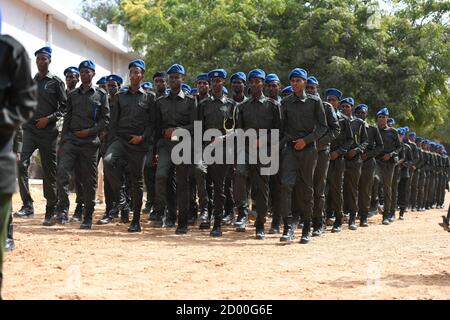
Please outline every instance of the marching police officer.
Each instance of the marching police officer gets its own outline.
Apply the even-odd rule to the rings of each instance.
[[[131,84],[128,90],[119,92],[114,100],[113,114],[111,120],[111,125],[108,139],[110,143],[104,158],[107,176],[110,181],[116,203],[120,203],[120,194],[123,183],[123,173],[126,166],[129,166],[130,175],[132,186],[133,210],[133,219],[128,230],[130,232],[141,232],[140,219],[140,215],[142,207],[143,187],[143,170],[145,157],[149,149],[153,144],[155,124],[155,95],[152,93],[148,93],[141,88],[141,82],[143,81],[145,72],[145,63],[141,60],[136,60],[129,63],[130,79]]]
[[[0,175],[2,178],[0,181],[0,300],[3,276],[3,254],[7,232],[7,228],[11,207],[12,195],[15,191],[16,169],[17,167],[16,158],[13,153],[13,141],[15,132],[22,123],[30,119],[36,107],[36,85],[31,76],[30,61],[27,53],[23,46],[16,40],[10,36],[6,35],[1,35],[1,11],[0,14],[0,73],[2,76],[0,79]]]
[[[389,216],[391,212],[392,198],[392,187],[395,164],[398,159],[398,155],[401,150],[401,144],[396,130],[388,126],[387,122],[389,115],[389,111],[387,107],[384,107],[377,112],[377,124],[383,143],[383,151],[376,157],[377,163],[380,173],[380,183],[383,191],[384,199],[383,218],[382,225],[390,225]]]
[[[376,162],[375,158],[383,149],[383,142],[381,136],[377,127],[366,122],[365,122],[368,138],[368,144],[364,152],[361,156],[363,162],[359,184],[358,204],[360,220],[360,227],[368,227],[368,217],[371,200],[374,177],[376,174]],[[365,104],[360,104],[355,109],[355,115],[360,119],[364,121],[366,120],[368,113],[368,106]]]
[[[93,87],[92,80],[95,75],[96,66],[93,61],[87,60],[80,63],[79,70],[82,85],[69,93],[67,110],[64,121],[59,151],[59,157],[57,177],[58,193],[58,201],[57,214],[49,224],[56,223],[64,224],[68,223],[68,211],[69,207],[68,188],[69,179],[76,166],[80,166],[78,172],[82,172],[81,178],[84,200],[84,216],[80,229],[91,229],[92,223],[92,217],[95,205],[95,197],[97,186],[97,174],[98,154],[100,146],[99,134],[105,130],[109,123],[109,106],[107,94],[103,89]]]
[[[23,146],[20,154],[19,173],[19,188],[23,204],[22,209],[15,213],[15,217],[28,217],[34,215],[33,200],[30,193],[28,181],[28,169],[31,157],[35,150],[39,148],[43,173],[43,186],[44,196],[47,201],[44,225],[47,225],[54,212],[57,201],[56,186],[56,147],[58,134],[58,130],[56,124],[57,120],[62,117],[66,106],[67,97],[64,82],[48,70],[51,63],[52,48],[48,47],[43,47],[35,52],[38,73],[34,79],[38,85],[38,105],[32,120],[23,126]]]
[[[282,153],[281,171],[282,197],[282,214],[284,222],[284,230],[280,241],[292,241],[294,236],[292,228],[292,192],[295,186],[297,192],[294,196],[298,198],[299,208],[303,216],[303,226],[301,243],[308,243],[310,239],[310,230],[314,204],[314,172],[317,161],[317,140],[326,134],[328,127],[324,108],[320,98],[316,96],[306,94],[305,89],[307,78],[307,73],[304,69],[296,68],[289,73],[289,79],[294,93],[283,100],[281,105],[282,115],[283,138],[282,145],[286,142],[287,146]]]

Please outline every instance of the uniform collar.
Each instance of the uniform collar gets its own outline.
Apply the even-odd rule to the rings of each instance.
[[[304,90],[303,93],[301,97],[297,96],[294,92],[292,95],[296,100],[301,100],[299,101],[305,102],[307,98],[306,92]]]
[[[83,94],[83,84],[80,85],[80,86],[75,89],[74,88],[74,92],[76,89],[79,93]],[[92,83],[90,87],[88,91],[87,89],[87,92],[92,91],[96,92],[95,91],[95,89]]]
[[[144,94],[146,93],[144,89],[140,87],[135,93],[139,93]],[[134,94],[131,92],[131,88],[128,88],[126,92],[132,94]]]
[[[50,71],[48,71],[44,78],[48,78],[51,79],[54,77],[54,73],[53,75]],[[38,72],[35,76],[35,79],[39,79],[39,74]]]
[[[255,99],[252,95],[249,99],[250,102],[257,102],[264,103],[266,100],[266,98],[263,93],[260,97],[256,98]]]
[[[217,98],[213,95],[209,95],[211,96],[209,97],[211,100],[212,101],[222,101],[220,102],[225,103],[227,99],[225,95],[223,95],[219,98]]]

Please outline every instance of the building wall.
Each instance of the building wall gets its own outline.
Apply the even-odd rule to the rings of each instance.
[[[88,59],[93,60],[97,66],[95,82],[102,76],[115,73],[127,80],[128,68],[128,58],[123,55],[113,53],[103,46],[91,40],[76,30],[70,21],[63,22],[53,19],[52,23],[51,42],[50,46],[53,48],[52,61],[50,67],[50,71],[62,78],[64,69],[70,66],[78,66],[81,61]],[[35,60],[34,53],[37,49],[47,45],[47,15],[21,1],[7,0],[2,1],[3,34],[8,34],[12,36],[22,43],[26,49],[32,61]],[[33,74],[37,72],[36,64],[33,62],[32,67]],[[116,62],[114,63],[114,55],[116,55]]]

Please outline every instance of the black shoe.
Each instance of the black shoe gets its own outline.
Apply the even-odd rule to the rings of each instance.
[[[349,226],[349,230],[357,230],[356,219],[356,213],[351,213],[349,217],[348,224]]]
[[[294,239],[294,231],[293,231],[291,226],[287,226],[285,225],[284,227],[283,234],[280,238],[280,242],[292,242]]]
[[[157,217],[157,212],[154,210],[150,212],[149,215],[149,221],[156,221]]]
[[[92,212],[90,213],[85,213],[85,215],[83,221],[80,226],[80,229],[87,230],[93,229],[92,228]]]
[[[164,225],[163,214],[158,212],[156,213],[155,214],[155,221],[154,219],[153,223],[155,226],[156,227],[162,227]]]
[[[201,230],[209,230],[210,228],[210,221],[208,212],[204,211],[205,212],[202,212],[199,219],[200,223],[199,228]]]
[[[395,220],[395,213],[393,214],[391,214],[388,219],[390,223],[393,223]]]
[[[360,227],[366,227],[370,226],[368,224],[367,216],[366,214],[362,214],[360,220]]]
[[[33,218],[34,216],[34,209],[32,205],[24,205],[20,210],[15,213],[14,212],[14,217],[21,218]]]
[[[141,232],[141,229],[140,222],[133,219],[133,221],[131,223],[130,227],[128,228],[128,232],[131,233]]]
[[[310,234],[311,224],[310,220],[307,220],[303,222],[302,235],[300,240],[300,244],[305,244],[309,243],[310,239]]]
[[[53,224],[53,214],[51,213],[46,213],[45,216],[43,223],[43,226],[52,226]]]
[[[246,227],[248,223],[248,215],[247,210],[243,209],[240,209],[238,215],[238,216],[234,224],[235,227],[237,232],[244,232],[246,231]]]
[[[213,237],[221,237],[222,235],[221,227],[219,226],[214,226],[210,233],[210,236]]]
[[[333,233],[337,233],[341,232],[341,223],[337,222],[339,221],[334,221],[336,222],[334,223],[331,231]]]
[[[152,209],[153,205],[149,202],[147,200],[145,207],[142,211],[142,213],[146,214],[150,214],[152,211]]]
[[[259,240],[265,240],[265,236],[264,229],[259,229],[257,230],[256,231],[256,239]]]
[[[280,234],[280,227],[278,226],[271,226],[268,232],[270,234]]]
[[[105,213],[103,217],[101,218],[103,219],[98,220],[97,223],[99,225],[106,225],[112,222],[113,221],[113,217],[108,213]]]
[[[382,224],[385,225],[390,225],[389,216],[387,215],[383,215],[383,217]]]
[[[187,234],[188,230],[188,227],[186,226],[178,226],[175,232],[175,234],[179,235],[183,235]]]
[[[222,219],[222,224],[227,225],[231,225],[232,223],[232,214],[231,214],[224,216]]]
[[[163,226],[165,228],[174,228],[176,224],[175,221],[174,221],[171,219],[166,218]]]
[[[313,229],[312,236],[314,237],[321,236],[323,232],[323,226],[322,219],[320,218],[314,218],[313,221]]]
[[[4,251],[7,252],[11,252],[15,250],[15,244],[13,239],[11,238],[7,238],[6,241],[5,247]]]
[[[84,208],[83,204],[79,203],[78,203],[76,207],[73,215],[71,219],[69,220],[72,222],[78,222],[82,220],[83,206]]]

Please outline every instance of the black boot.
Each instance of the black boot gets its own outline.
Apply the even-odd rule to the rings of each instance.
[[[109,210],[106,210],[102,218],[103,219],[98,220],[97,223],[99,225],[105,225],[111,223],[114,219],[114,214],[113,209]]]
[[[52,219],[54,215],[54,210],[50,208],[46,208],[46,211],[44,219],[43,226],[52,226],[53,224],[53,219]]]
[[[350,212],[349,219],[348,223],[350,231],[351,230],[357,230],[356,219],[356,212]]]
[[[269,230],[269,234],[279,234],[280,232],[280,221],[279,217],[273,217],[272,219],[271,226]]]
[[[368,224],[368,214],[366,213],[361,213],[360,222],[360,227],[366,227],[370,226]]]
[[[121,217],[121,223],[126,224],[127,224],[131,221],[129,220],[130,210],[128,206],[120,211]],[[140,211],[139,213],[133,212],[133,216],[138,215],[139,215],[140,218]],[[133,219],[134,221],[134,218]]]
[[[383,213],[383,217],[382,224],[385,225],[389,225],[390,223],[389,218],[389,214],[385,213]]]
[[[179,212],[178,217],[178,224],[177,228],[175,232],[178,235],[182,235],[187,234],[188,230],[188,220],[187,213],[185,212]]]
[[[204,230],[209,230],[210,228],[210,220],[209,215],[207,211],[203,210],[200,215],[199,221],[200,221],[199,229]]]
[[[300,244],[305,244],[309,243],[310,239],[310,234],[311,222],[309,219],[305,219],[303,222],[302,234],[300,242]]]
[[[27,203],[29,204],[24,204],[20,210],[15,213],[14,212],[14,217],[21,218],[33,218],[34,216],[34,208],[32,203]]]
[[[0,273],[0,300],[2,300],[2,298],[1,294],[2,288],[3,275],[4,274]]]
[[[243,207],[239,208],[238,209],[238,216],[234,224],[235,227],[237,232],[245,232],[248,221],[248,209],[246,208],[241,208]]]
[[[222,235],[221,227],[222,219],[222,214],[220,213],[215,212],[214,215],[214,223],[213,228],[210,233],[210,236],[213,237],[221,237]]]
[[[313,237],[320,236],[322,235],[323,231],[323,223],[321,218],[313,218],[313,230],[312,235]]]
[[[15,250],[15,245],[13,237],[13,226],[11,221],[10,221],[8,225],[8,229],[6,242],[5,249],[6,252],[10,252],[14,250]],[[11,218],[9,219],[11,220]]]
[[[91,210],[86,210],[86,206],[84,209],[84,217],[83,221],[80,226],[80,229],[86,230],[90,230],[92,227],[92,221],[93,209]]]
[[[150,201],[146,201],[146,204],[143,210],[141,211],[145,214],[150,214],[152,212],[152,208],[153,206],[151,202]]]
[[[336,218],[331,231],[333,233],[337,233],[341,232],[342,221],[343,219],[343,215],[342,213],[338,213],[337,215],[336,213]]]
[[[404,219],[405,208],[400,208],[399,216],[399,220],[404,220],[405,218]]]
[[[73,222],[78,222],[82,220],[83,207],[84,207],[82,203],[77,203],[77,205],[75,209],[74,213],[70,221]]]
[[[128,228],[128,232],[133,233],[137,232],[141,232],[140,219],[140,212],[133,212],[133,218],[130,227]],[[123,217],[123,212],[122,214],[122,219]],[[128,217],[127,218],[128,220]]]
[[[292,217],[286,217],[288,218],[284,218],[284,228],[282,236],[280,238],[280,242],[292,242],[294,239],[294,232],[292,228]]]
[[[233,208],[228,208],[230,209],[225,209],[225,214],[223,218],[222,219],[222,224],[229,225],[233,222],[234,217],[234,213]]]

